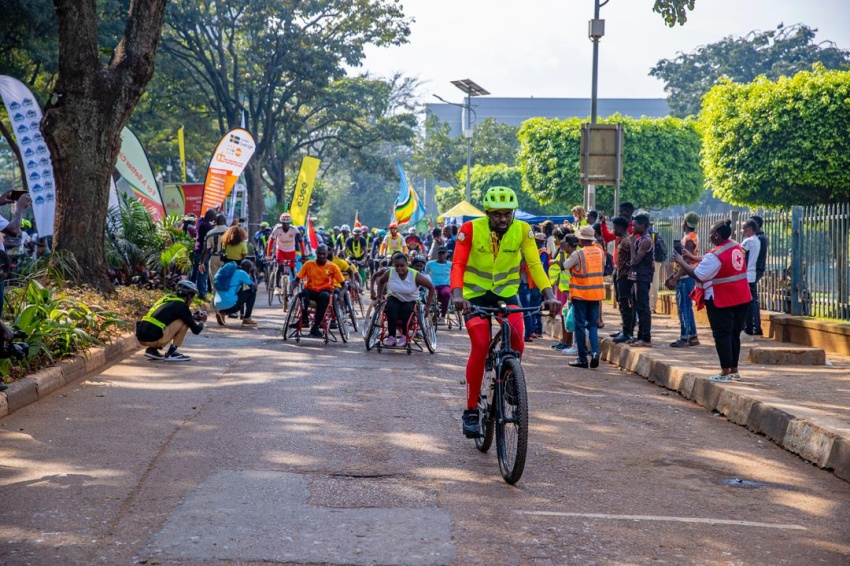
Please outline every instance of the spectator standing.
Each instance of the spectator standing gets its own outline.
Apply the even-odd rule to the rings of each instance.
[[[568,362],[571,367],[588,368],[597,368],[599,364],[599,351],[597,322],[599,309],[604,298],[603,272],[605,261],[604,252],[595,243],[593,227],[585,226],[579,230],[579,241],[582,248],[572,253],[563,266],[571,272],[570,292],[575,324],[574,336],[578,352],[578,359]],[[588,340],[591,349],[588,353]]]
[[[15,202],[14,211],[10,221],[0,215],[0,233],[5,237],[19,237],[21,231],[22,219],[24,211],[33,203],[29,193],[22,194],[16,201],[13,197],[13,191],[10,190],[0,195],[0,206]],[[0,280],[0,318],[2,316],[5,305],[5,279]],[[6,251],[1,237],[0,239],[0,251]]]
[[[715,248],[703,255],[699,264],[693,269],[684,256],[675,251],[672,258],[685,272],[696,280],[706,308],[721,368],[721,372],[711,377],[711,381],[730,382],[740,378],[738,367],[740,352],[740,334],[744,327],[750,307],[751,299],[746,273],[747,267],[744,250],[738,243],[731,239],[731,220],[716,222],[710,230],[709,237]]]
[[[612,223],[615,240],[615,249],[614,253],[615,263],[615,268],[613,276],[615,285],[615,294],[622,321],[622,330],[612,338],[615,343],[624,343],[633,340],[635,322],[633,296],[633,282],[629,277],[632,246],[632,239],[627,231],[630,225],[629,220],[621,216],[613,219]]]
[[[546,220],[541,223],[541,229],[546,237],[545,244],[545,248],[550,257],[554,257],[559,251],[559,246],[556,242],[554,234],[555,227],[551,220]]]
[[[677,348],[699,345],[697,330],[691,296],[695,286],[695,280],[674,263],[674,272],[665,282],[665,286],[669,289],[675,289],[678,315],[680,326],[680,338],[669,345],[672,347]],[[684,217],[682,228],[684,234],[680,242],[682,249],[688,252],[686,259],[693,268],[699,263],[699,238],[695,229],[699,222],[699,215],[694,212],[687,212]]]
[[[588,224],[586,217],[586,211],[583,206],[578,205],[572,208],[571,212],[574,218],[573,225],[574,229],[578,230],[582,227]]]
[[[629,277],[634,283],[635,309],[638,320],[638,334],[635,340],[628,342],[632,347],[651,347],[651,323],[650,288],[652,284],[654,272],[653,241],[649,229],[650,222],[648,216],[642,214],[635,217],[633,223],[634,236],[632,245]]]
[[[240,312],[244,307],[244,315],[242,321],[242,327],[256,327],[257,323],[251,317],[256,298],[257,289],[253,276],[253,264],[250,260],[244,259],[238,265],[234,262],[229,262],[219,270],[214,281],[215,290],[214,303],[216,310],[216,319],[219,325],[225,325],[225,316]]]
[[[756,268],[756,283],[762,279],[766,270],[766,260],[768,251],[769,243],[768,237],[763,230],[763,220],[761,216],[754,215],[749,218],[756,223],[758,228],[756,234],[759,240],[760,246]],[[756,294],[752,301],[752,316],[755,326],[753,335],[758,336],[763,335],[760,313],[760,305],[756,286]]]
[[[561,324],[562,331],[560,341],[552,347],[569,355],[577,355],[577,349],[573,344],[573,332],[567,330],[566,319],[570,297],[570,290],[571,274],[569,269],[564,269],[565,262],[578,247],[578,240],[574,235],[560,237],[558,253],[554,255],[550,261],[548,275],[557,300],[564,306]]]
[[[439,228],[434,228],[432,231],[432,242],[429,250],[428,259],[432,261],[438,259],[438,250],[441,248],[445,248],[446,241],[443,235],[443,231]]]
[[[748,219],[743,226],[743,231],[744,239],[740,245],[745,250],[747,282],[752,296],[750,307],[744,327],[744,333],[750,337],[754,336],[757,330],[760,330],[760,320],[757,321],[755,317],[760,317],[760,312],[758,300],[757,281],[757,265],[761,246],[759,238],[757,234],[758,230],[758,224],[752,219]]]
[[[193,267],[191,279],[196,284],[198,291],[198,296],[201,300],[206,301],[209,284],[209,258],[204,259],[205,263],[202,262],[204,246],[207,233],[213,228],[213,223],[218,213],[213,208],[207,210],[202,218],[196,223],[196,238],[193,256]],[[204,267],[203,271],[199,268],[202,264]]]
[[[227,221],[225,215],[219,213],[216,217],[214,227],[206,235],[202,257],[198,270],[203,274],[207,274],[207,270],[205,266],[209,266],[209,278],[214,281],[216,273],[222,265],[222,255],[221,238],[228,228],[226,227]]]
[[[243,261],[247,257],[249,253],[247,245],[247,232],[238,225],[233,225],[228,228],[221,237],[221,246],[224,256],[223,263],[234,262],[238,263]]]

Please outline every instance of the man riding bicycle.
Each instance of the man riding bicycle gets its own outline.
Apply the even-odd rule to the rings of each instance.
[[[482,200],[487,216],[464,223],[459,232],[453,256],[450,283],[453,303],[456,309],[468,314],[472,306],[498,307],[500,302],[519,307],[518,293],[520,280],[520,262],[524,258],[532,278],[543,293],[544,303],[550,313],[560,312],[561,304],[556,298],[541,263],[533,231],[527,222],[513,219],[518,204],[515,192],[508,187],[490,187]],[[471,351],[466,365],[467,407],[463,414],[463,433],[468,439],[480,436],[479,416],[477,407],[490,339],[490,319],[473,316],[466,319],[466,326],[471,342]],[[524,347],[523,313],[513,313],[507,318],[512,329],[510,338],[511,346],[521,357]]]
[[[269,237],[266,253],[271,259],[273,247],[275,251],[274,259],[279,266],[284,265],[289,268],[289,272],[294,275],[297,255],[296,248],[301,251],[302,257],[306,257],[306,252],[303,239],[299,231],[291,226],[291,215],[288,213],[284,213],[279,216],[280,223],[275,226]],[[281,294],[280,280],[273,281],[275,288],[275,294]],[[279,270],[279,275],[284,270]]]
[[[343,256],[347,258],[349,262],[354,264],[359,272],[361,280],[366,280],[367,274],[367,261],[368,245],[367,240],[362,234],[362,228],[355,227],[352,232],[352,236],[347,239],[344,245]]]
[[[383,240],[380,251],[380,255],[385,256],[391,256],[398,252],[408,253],[408,248],[402,236],[398,232],[398,224],[394,222],[389,225],[389,233]]]

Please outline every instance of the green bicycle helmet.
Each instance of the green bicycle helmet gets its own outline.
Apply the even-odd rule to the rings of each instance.
[[[496,186],[488,189],[483,199],[483,205],[486,211],[498,209],[510,209],[514,210],[518,209],[518,203],[516,195],[514,191],[508,187]]]

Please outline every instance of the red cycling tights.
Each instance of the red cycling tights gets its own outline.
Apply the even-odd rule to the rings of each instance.
[[[471,343],[471,349],[466,368],[467,398],[467,408],[472,409],[476,408],[484,374],[486,358],[489,347],[490,337],[490,319],[473,316],[466,323],[466,327]],[[522,313],[513,313],[508,316],[508,320],[511,327],[511,347],[522,355],[524,348],[524,326]]]

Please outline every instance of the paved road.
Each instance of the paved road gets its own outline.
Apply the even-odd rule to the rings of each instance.
[[[460,435],[461,377],[468,343],[464,334],[441,332],[438,354],[366,353],[360,340],[346,346],[283,343],[273,329],[281,317],[269,308],[259,310],[260,330],[215,327],[188,340],[184,350],[195,359],[188,365],[148,362],[140,353],[0,421],[0,564],[410,564],[724,564],[850,564],[850,485],[736,426],[639,378],[605,365],[597,371],[573,370],[546,344],[533,344],[525,361],[532,411],[529,462],[516,488],[502,482],[494,453],[480,454]]]

